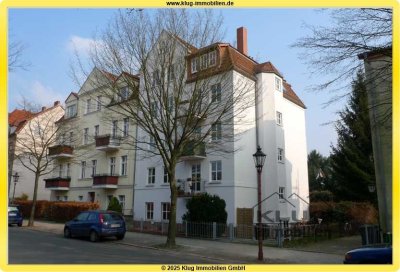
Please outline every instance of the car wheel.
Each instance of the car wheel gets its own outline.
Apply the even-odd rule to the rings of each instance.
[[[96,231],[92,230],[90,233],[90,241],[93,242],[97,242],[99,239],[99,237]]]
[[[67,238],[71,238],[71,232],[69,228],[64,228],[64,237]]]
[[[116,235],[117,240],[121,240],[124,239],[125,234],[119,234],[121,235]]]
[[[22,226],[22,222],[21,222],[17,224],[19,228],[20,227]]]

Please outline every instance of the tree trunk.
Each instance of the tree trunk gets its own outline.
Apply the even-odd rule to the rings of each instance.
[[[176,206],[177,198],[177,186],[175,178],[175,172],[176,162],[175,164],[171,164],[170,167],[168,176],[170,183],[171,198],[170,209],[171,207],[170,214],[168,232],[167,240],[165,246],[168,248],[173,248],[177,245],[175,240],[176,236],[176,214],[177,204]]]
[[[39,178],[40,177],[39,173],[35,173],[35,181],[33,197],[32,203],[32,207],[29,220],[28,226],[34,226],[34,218],[36,205],[37,197],[38,184]]]

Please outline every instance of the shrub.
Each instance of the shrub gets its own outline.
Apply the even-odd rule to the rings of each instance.
[[[35,219],[44,219],[48,220],[64,222],[72,219],[78,215],[81,211],[90,210],[95,210],[99,208],[99,203],[83,202],[59,202],[51,201],[41,200],[37,201],[35,211]],[[25,218],[29,218],[32,206],[32,201],[16,200],[15,204],[19,205],[22,213]]]
[[[121,205],[116,197],[112,197],[112,198],[108,206],[107,210],[113,211],[117,212],[122,213],[122,205]]]
[[[183,215],[182,219],[186,221],[193,222],[209,222],[226,223],[227,217],[227,213],[225,209],[226,205],[225,201],[216,195],[212,196],[207,193],[195,196],[188,200],[186,204],[187,212]]]
[[[315,224],[318,218],[322,218],[324,223],[330,223],[334,222],[341,223],[346,223],[344,222],[359,224],[376,224],[378,221],[378,213],[374,206],[370,203],[366,202],[357,202],[343,201],[338,203],[334,202],[314,202],[310,203],[310,217],[314,219]]]
[[[28,200],[29,196],[27,194],[23,193],[22,192],[21,196],[15,198],[15,200]]]

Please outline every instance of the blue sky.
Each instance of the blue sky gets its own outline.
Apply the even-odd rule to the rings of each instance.
[[[70,61],[73,57],[73,43],[80,52],[87,50],[89,44],[95,33],[101,31],[117,11],[112,9],[9,9],[9,27],[11,37],[28,45],[23,57],[32,64],[28,71],[18,70],[9,74],[8,91],[8,98],[9,112],[17,107],[22,95],[30,100],[42,105],[50,105],[57,100],[63,102],[71,91],[78,91],[78,88],[70,76]],[[312,9],[221,9],[224,19],[224,25],[226,32],[225,42],[234,43],[236,39],[236,29],[241,26],[245,26],[248,30],[248,45],[249,55],[261,62],[270,61],[280,70],[286,79],[306,105],[307,146],[309,151],[315,149],[324,155],[329,155],[331,143],[335,144],[337,137],[333,125],[322,125],[337,118],[336,112],[344,107],[345,101],[339,102],[324,109],[323,104],[328,101],[330,97],[328,93],[324,92],[315,93],[308,90],[310,85],[320,82],[321,77],[311,77],[307,67],[299,57],[300,50],[289,46],[308,32],[302,27],[303,23],[322,25],[330,24],[328,15]]]

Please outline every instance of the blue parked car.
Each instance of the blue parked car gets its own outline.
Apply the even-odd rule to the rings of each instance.
[[[89,237],[90,241],[94,242],[98,241],[102,237],[106,237],[115,236],[119,240],[123,239],[125,235],[126,231],[126,226],[124,218],[121,214],[111,211],[84,211],[72,220],[67,222],[64,227],[64,237],[69,238],[74,236],[81,237]]]
[[[350,251],[345,254],[345,260],[342,262],[345,264],[392,264],[392,247],[390,246],[383,245],[381,246],[367,247],[355,249]]]
[[[10,205],[8,208],[8,223],[9,225],[16,224],[20,227],[22,226],[23,221],[23,217],[21,212],[19,211],[19,207],[16,205]]]

